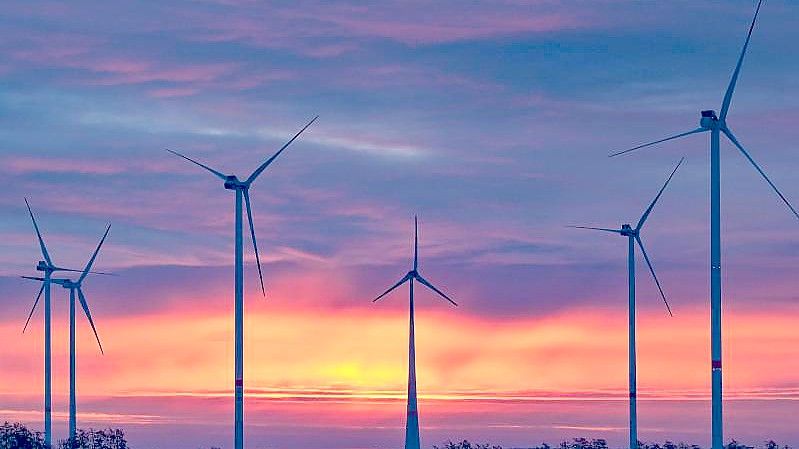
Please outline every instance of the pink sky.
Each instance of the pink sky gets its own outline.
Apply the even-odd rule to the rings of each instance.
[[[678,159],[687,157],[647,224],[643,237],[676,316],[669,318],[640,260],[638,282],[641,439],[709,443],[708,160],[706,136],[695,136],[623,158],[607,158],[612,150],[696,127],[700,109],[717,108],[753,12],[753,0],[726,3],[515,0],[488,2],[255,2],[244,0],[123,4],[92,0],[28,2],[10,0],[0,13],[0,233],[0,417],[41,428],[42,318],[40,309],[25,336],[20,332],[38,286],[17,276],[31,274],[40,255],[22,197],[30,199],[56,263],[80,268],[108,222],[113,228],[96,267],[120,276],[90,278],[85,288],[107,353],[101,357],[85,322],[80,321],[78,353],[80,424],[125,427],[135,448],[230,447],[232,426],[232,197],[211,177],[163,150],[179,150],[228,174],[247,175],[311,117],[321,117],[252,187],[254,217],[269,297],[260,298],[252,251],[245,245],[247,437],[252,449],[378,449],[401,445],[407,352],[407,298],[402,291],[376,305],[369,301],[408,270],[413,215],[420,216],[422,271],[461,304],[455,309],[423,294],[419,302],[417,335],[422,438],[426,447],[460,437],[518,447],[579,436],[604,437],[620,447],[626,436],[626,248],[622,239],[571,230],[566,225],[613,226],[636,221]],[[796,282],[799,224],[742,156],[725,143],[722,148],[725,379],[727,435],[756,445],[766,438],[799,446],[797,429]],[[790,201],[799,201],[795,142],[799,141],[799,46],[795,46],[799,7],[787,0],[768,0],[761,11],[728,120],[742,141]],[[64,291],[54,290],[57,436],[64,434],[66,348]]]

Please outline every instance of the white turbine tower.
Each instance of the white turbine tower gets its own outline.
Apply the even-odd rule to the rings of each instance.
[[[427,287],[457,307],[455,302],[425,279],[418,273],[418,220],[414,217],[415,232],[414,239],[414,253],[412,270],[390,288],[372,301],[376,302],[404,283],[409,282],[409,356],[408,389],[405,446],[405,449],[420,449],[419,423],[417,402],[416,379],[415,346],[414,315],[414,280]]]
[[[22,331],[25,333],[42,295],[44,294],[44,410],[44,428],[45,442],[48,447],[52,444],[52,384],[51,317],[51,293],[52,275],[56,272],[82,272],[78,270],[58,267],[54,264],[49,253],[29,203],[25,198],[25,202],[35,230],[43,259],[37,263],[36,270],[44,273],[45,277],[41,278],[42,284]],[[108,274],[106,273],[99,273],[91,272],[95,274]]]
[[[710,247],[711,345],[712,416],[712,449],[722,449],[723,445],[722,367],[722,305],[721,240],[720,231],[721,225],[720,202],[720,135],[724,134],[752,165],[797,218],[799,214],[736,138],[726,122],[733,95],[743,62],[762,1],[760,0],[758,4],[744,44],[723,99],[719,116],[712,110],[701,111],[700,127],[692,130],[612,154],[611,156],[615,156],[660,143],[697,133],[710,132],[710,171],[711,187],[710,200],[711,242]]]
[[[109,224],[97,247],[76,281],[68,279],[49,279],[50,283],[60,285],[70,291],[70,375],[69,406],[69,435],[70,441],[74,441],[76,436],[77,427],[76,422],[76,344],[75,307],[76,295],[91,326],[102,354],[103,350],[87,301],[82,290],[82,284],[86,277],[91,273],[91,269],[104,242],[110,230]],[[40,281],[44,283],[48,282],[47,278],[23,276],[23,278]],[[76,271],[74,270],[64,270],[67,271]]]
[[[682,158],[673,170],[660,190],[643,214],[634,228],[628,224],[623,224],[621,229],[614,229],[579,226],[571,226],[575,228],[601,231],[619,234],[628,239],[628,298],[629,302],[628,315],[628,346],[629,368],[629,445],[630,449],[638,449],[637,394],[636,333],[635,268],[635,248],[636,242],[639,247],[655,283],[670,315],[672,315],[668,302],[643,244],[640,234],[643,226],[661,196],[679,167],[683,163]]]
[[[245,203],[258,270],[261,288],[265,296],[265,291],[258,249],[256,241],[249,191],[251,184],[286,148],[318,118],[317,115],[299,131],[271,157],[263,163],[245,180],[241,181],[234,175],[225,175],[218,171],[172,150],[168,151],[191,162],[203,168],[224,181],[224,189],[235,191],[235,304],[234,308],[235,334],[235,367],[234,398],[235,406],[234,429],[234,449],[243,449],[244,445],[243,406],[244,395],[243,382],[243,221],[242,200]]]

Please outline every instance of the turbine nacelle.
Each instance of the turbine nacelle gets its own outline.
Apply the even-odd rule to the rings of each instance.
[[[620,235],[628,237],[632,236],[634,237],[638,235],[638,230],[632,228],[630,224],[623,224],[621,229],[620,231]]]
[[[719,120],[714,110],[701,110],[700,126],[701,128],[710,130],[716,128],[718,125]]]
[[[54,267],[53,267],[45,261],[39,261],[36,267],[36,270],[45,272],[50,271],[54,271]]]
[[[75,282],[71,280],[67,279],[60,279],[52,281],[66,289],[75,289],[80,288],[81,284],[80,282]]]
[[[246,182],[242,182],[234,175],[225,175],[225,181],[224,185],[225,189],[232,190],[242,189],[246,188],[250,185]]]

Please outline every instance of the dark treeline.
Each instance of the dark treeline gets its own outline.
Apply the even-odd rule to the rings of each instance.
[[[124,433],[121,429],[96,429],[78,430],[75,440],[61,440],[52,448],[45,445],[43,435],[39,432],[33,432],[22,424],[5,422],[0,428],[0,449],[131,449],[125,438]],[[432,449],[610,449],[605,439],[576,438],[553,446],[546,443],[536,446],[521,448],[504,448],[498,445],[472,443],[467,440],[456,442],[450,441],[441,446],[434,445]],[[647,443],[639,442],[639,449],[705,449],[700,446],[681,442],[677,443],[667,441],[663,443]],[[773,441],[768,441],[756,446],[749,446],[733,440],[726,445],[724,449],[793,449],[789,446],[779,444]]]
[[[117,429],[106,429],[102,430],[88,429],[79,429],[74,440],[59,440],[53,448],[46,445],[42,433],[30,431],[22,424],[5,422],[0,428],[0,449],[130,449],[125,439],[123,430]]]
[[[576,438],[570,441],[566,441],[554,446],[544,443],[537,446],[521,448],[506,448],[509,449],[610,449],[605,439],[598,439]],[[504,449],[500,445],[471,443],[467,439],[460,442],[454,442],[450,441],[441,446],[433,446],[434,449]],[[639,442],[638,449],[703,449],[701,446],[682,442],[676,443],[669,441],[662,443],[649,443]],[[725,449],[793,449],[789,446],[785,445],[780,445],[773,441],[768,441],[758,446],[749,446],[732,439],[725,447]]]

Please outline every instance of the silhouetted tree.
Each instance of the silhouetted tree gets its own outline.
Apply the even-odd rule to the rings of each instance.
[[[463,441],[456,443],[449,441],[442,447],[437,446],[433,446],[434,449],[503,449],[499,446],[494,446],[487,444],[472,444],[467,440],[463,440]]]
[[[528,449],[552,449],[550,445],[544,442],[540,445],[532,448],[525,448]]]
[[[639,442],[639,449],[703,449],[699,446],[690,444],[684,442],[676,443],[668,440],[662,444],[656,443],[647,443]]]
[[[560,447],[563,449],[608,449],[607,442],[605,439],[596,439],[578,438],[574,438],[571,443],[567,442],[561,443]]]
[[[725,446],[726,449],[754,449],[754,447],[752,446],[748,446],[744,445],[733,439],[726,445]]]
[[[109,429],[102,430],[89,429],[87,430],[79,429],[75,438],[71,439],[63,440],[59,442],[59,449],[130,449],[124,436],[124,432],[120,429]]]
[[[678,444],[679,449],[703,449],[699,446],[694,444],[690,444],[682,442]]]
[[[45,443],[42,434],[38,432],[32,432],[23,425],[19,423],[12,423],[5,422],[0,428],[0,449],[50,449]]]

